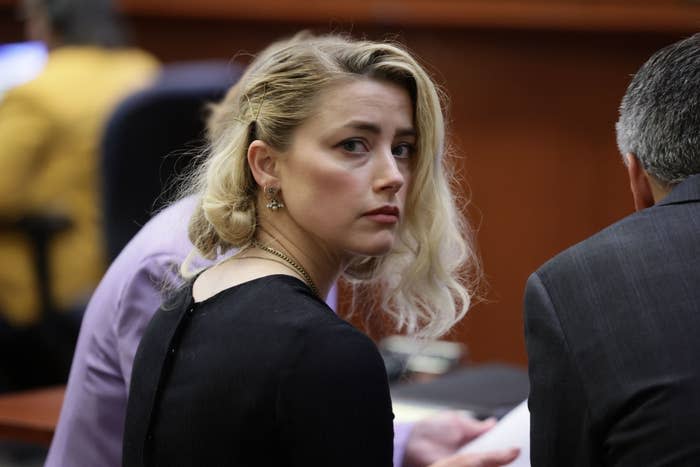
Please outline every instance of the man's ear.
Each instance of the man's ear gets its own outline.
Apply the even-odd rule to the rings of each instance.
[[[635,208],[638,211],[653,206],[655,202],[652,189],[647,175],[637,157],[633,154],[628,154],[625,156],[628,175]]]
[[[266,143],[260,140],[255,140],[248,146],[247,158],[252,174],[258,185],[262,187],[277,186],[279,182],[277,174],[278,170],[277,164],[278,159],[276,151]]]

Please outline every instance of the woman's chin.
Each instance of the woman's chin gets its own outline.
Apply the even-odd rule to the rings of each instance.
[[[379,257],[383,256],[389,253],[392,249],[394,245],[394,239],[392,238],[391,240],[383,241],[378,241],[357,246],[357,247],[352,249],[353,254],[358,256]]]

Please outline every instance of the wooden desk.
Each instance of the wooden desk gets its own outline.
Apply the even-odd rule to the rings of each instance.
[[[47,388],[0,395],[0,439],[13,440],[44,445],[48,446],[51,441],[59,416],[65,390],[65,386]]]

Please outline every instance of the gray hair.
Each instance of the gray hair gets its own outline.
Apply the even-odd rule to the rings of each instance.
[[[622,155],[635,154],[645,171],[667,186],[678,184],[689,176],[700,172],[700,32],[686,39],[666,47],[655,53],[634,76],[621,103],[619,120],[616,125],[618,146]]]

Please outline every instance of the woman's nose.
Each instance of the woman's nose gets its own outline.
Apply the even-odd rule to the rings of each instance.
[[[394,193],[399,191],[406,181],[403,173],[396,158],[390,149],[385,151],[377,158],[377,166],[375,187],[379,191],[389,190]]]

